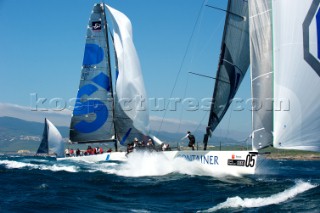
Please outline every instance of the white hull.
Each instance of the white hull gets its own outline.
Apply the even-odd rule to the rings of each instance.
[[[162,152],[168,159],[172,159],[176,158],[181,157],[189,161],[195,161],[199,163],[199,167],[204,170],[212,174],[221,174],[223,173],[232,175],[255,174],[256,165],[257,161],[257,157],[258,153],[257,152],[243,151],[172,151],[168,152]]]
[[[255,174],[258,153],[249,151],[167,151],[163,152],[153,152],[153,154],[163,155],[169,160],[173,160],[180,157],[189,161],[193,161],[198,162],[199,168],[213,174],[218,174],[225,173],[233,175]],[[127,161],[128,159],[125,152],[112,152],[110,153],[106,153],[95,155],[73,157],[57,158],[57,160],[65,160],[86,161],[90,162],[111,161]]]
[[[66,160],[83,161],[92,162],[109,161],[127,161],[126,152],[113,152],[109,153],[106,153],[94,155],[80,156],[75,157],[71,157],[57,158],[57,160]]]

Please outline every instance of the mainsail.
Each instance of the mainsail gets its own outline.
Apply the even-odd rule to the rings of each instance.
[[[258,1],[249,1],[249,12],[250,34],[250,51],[251,73],[252,101],[252,133],[253,149],[257,150],[265,147],[271,145],[273,141],[273,137],[272,133],[273,129],[273,85],[272,37],[272,28],[271,21],[272,15],[271,4],[271,0],[260,0]]]
[[[206,150],[206,144],[210,131],[214,131],[227,111],[236,93],[249,66],[249,35],[248,12],[248,5],[246,1],[242,0],[229,0],[228,2],[227,11],[221,49],[220,57],[213,96],[213,100],[210,113],[207,132],[204,141]]]
[[[115,135],[113,117],[113,102],[111,77],[110,58],[108,44],[108,40],[105,9],[103,4],[95,4],[91,15],[87,29],[86,40],[80,83],[77,98],[73,112],[70,129],[70,140],[73,142],[77,142],[81,143],[111,141],[113,136]]]
[[[37,154],[54,154],[58,157],[64,157],[64,143],[62,139],[62,137],[60,133],[54,125],[47,119],[45,119],[44,131],[43,132],[42,140],[39,147],[37,151]]]
[[[318,95],[320,88],[320,0],[283,0],[279,1],[273,0],[272,4],[273,8],[274,48],[274,97],[276,102],[285,99],[290,105],[289,109],[283,106],[274,112],[274,147],[279,148],[320,151],[320,140],[319,136],[320,128],[320,104],[318,99]]]

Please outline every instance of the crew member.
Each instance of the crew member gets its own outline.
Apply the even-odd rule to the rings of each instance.
[[[188,137],[189,140],[188,147],[190,147],[193,149],[191,150],[195,150],[194,145],[195,147],[195,139],[194,135],[192,135],[190,131],[187,131],[187,135],[180,140],[182,140]]]

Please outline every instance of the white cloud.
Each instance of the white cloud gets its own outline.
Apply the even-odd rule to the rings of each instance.
[[[72,111],[68,110],[68,109],[60,111],[54,111],[50,109],[49,109],[45,111],[39,109],[35,111],[30,107],[26,106],[22,106],[8,103],[0,103],[0,116],[6,116],[18,118],[29,121],[42,122],[44,122],[44,119],[47,118],[55,124],[55,125],[60,126],[69,126]]]

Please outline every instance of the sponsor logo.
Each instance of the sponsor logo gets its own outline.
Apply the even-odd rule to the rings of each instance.
[[[231,166],[244,166],[245,164],[245,160],[240,160],[228,159],[228,163],[227,164]]]
[[[101,30],[101,21],[96,21],[92,22],[92,30],[97,31]]]
[[[310,8],[303,23],[303,39],[304,57],[305,61],[310,65],[320,78],[320,11],[319,7],[320,3],[320,0],[314,0],[312,3]],[[316,37],[317,39],[316,44],[317,42],[317,51],[312,53],[310,50],[310,44],[316,41],[310,41],[310,37],[311,39],[312,37]],[[314,29],[315,26],[316,30],[311,31],[310,29]],[[313,27],[309,26],[313,25]]]
[[[256,161],[255,158],[256,154],[252,153],[251,153],[247,155],[245,160],[241,159],[242,158],[241,156],[237,156],[233,154],[231,157],[233,159],[228,159],[227,164],[227,165],[232,166],[239,166],[254,167]]]
[[[184,154],[180,154],[178,155],[177,156],[177,157],[181,157],[184,158],[189,161],[198,161],[203,164],[215,165],[219,165],[218,160],[218,156],[204,155],[190,155]]]

